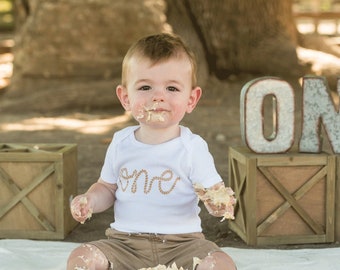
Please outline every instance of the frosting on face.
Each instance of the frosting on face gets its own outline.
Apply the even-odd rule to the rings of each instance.
[[[163,111],[157,111],[158,106],[158,102],[154,102],[152,105],[148,106],[143,105],[138,114],[136,117],[137,120],[145,119],[148,122],[164,122],[165,120],[164,116],[165,112]]]

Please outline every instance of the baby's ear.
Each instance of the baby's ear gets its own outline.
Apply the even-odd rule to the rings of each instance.
[[[127,89],[122,85],[118,85],[116,88],[116,94],[121,103],[123,107],[126,111],[130,111],[130,104]]]
[[[185,112],[190,113],[193,111],[202,95],[202,89],[199,87],[195,87],[195,88],[191,90],[191,92],[188,103],[187,110],[187,111]]]

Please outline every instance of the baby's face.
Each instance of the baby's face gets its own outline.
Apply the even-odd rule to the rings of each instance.
[[[130,110],[135,119],[142,124],[164,127],[174,125],[179,123],[186,113],[190,113],[196,105],[200,95],[200,89],[192,89],[192,67],[190,61],[184,56],[182,57],[174,57],[158,63],[152,64],[150,60],[146,58],[135,57],[130,60],[129,67],[126,74],[127,82],[126,90],[127,92],[128,105],[126,109]],[[196,95],[199,90],[199,96]]]

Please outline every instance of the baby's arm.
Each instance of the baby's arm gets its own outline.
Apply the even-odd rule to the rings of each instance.
[[[92,216],[92,213],[98,213],[104,211],[113,205],[115,198],[115,193],[117,188],[117,184],[110,184],[100,179],[90,187],[86,193],[76,196],[71,202],[70,209],[71,207],[71,213],[74,219],[83,224],[86,220]]]
[[[234,206],[236,201],[233,190],[230,188],[225,186],[223,182],[221,182],[216,184],[209,188],[205,188],[199,184],[194,186],[196,192],[199,198],[203,201],[205,206],[210,214],[217,217],[223,217],[222,221],[226,219],[234,219]]]

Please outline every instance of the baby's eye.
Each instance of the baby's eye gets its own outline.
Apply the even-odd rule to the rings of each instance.
[[[170,86],[166,88],[168,91],[174,92],[179,91],[179,89],[175,87],[171,86]]]
[[[138,88],[138,90],[145,91],[152,89],[151,88],[151,87],[146,85],[144,86],[140,86],[142,87]]]

